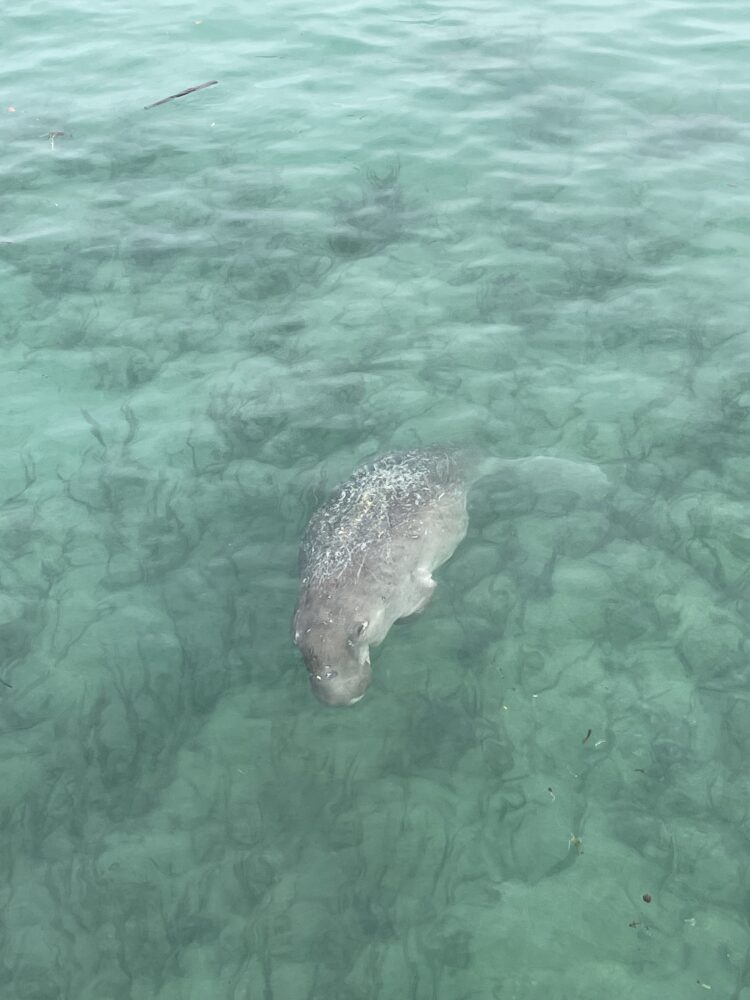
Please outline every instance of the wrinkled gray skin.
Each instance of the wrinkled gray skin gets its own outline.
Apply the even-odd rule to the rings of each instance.
[[[352,705],[362,699],[371,679],[369,647],[381,643],[396,620],[417,613],[427,605],[436,586],[431,573],[449,559],[466,534],[468,523],[466,504],[468,489],[476,479],[495,472],[510,473],[513,482],[519,469],[533,493],[573,483],[575,492],[605,489],[606,477],[594,466],[543,457],[517,460],[487,459],[456,449],[435,447],[385,455],[357,469],[310,520],[300,550],[300,595],[294,619],[294,641],[303,654],[315,695],[332,706]]]

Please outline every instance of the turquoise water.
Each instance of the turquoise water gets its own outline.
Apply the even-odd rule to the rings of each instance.
[[[750,452],[748,8],[743,3],[347,3],[67,5],[35,0],[3,15],[0,441],[1,995],[8,1000],[660,1000],[696,996],[750,998],[748,589]],[[298,541],[314,505],[365,457],[433,441],[461,441],[507,457],[541,454],[596,463],[613,483],[606,502],[526,495],[509,504],[489,481],[474,492],[470,535],[443,571],[433,603],[420,618],[398,625],[373,657],[375,680],[362,704],[328,711],[312,698],[291,634]],[[213,78],[218,85],[146,111],[144,105]]]

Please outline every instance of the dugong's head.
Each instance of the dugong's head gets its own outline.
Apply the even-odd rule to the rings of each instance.
[[[335,706],[351,706],[362,699],[371,679],[369,649],[366,637],[367,623],[362,621],[349,623],[331,618],[325,621],[313,620],[301,607],[295,616],[294,625],[294,641],[301,651],[309,673],[312,690],[325,703]]]

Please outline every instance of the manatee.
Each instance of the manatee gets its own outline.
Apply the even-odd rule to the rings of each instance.
[[[396,620],[418,613],[427,605],[437,585],[431,573],[448,560],[465,536],[468,528],[467,495],[474,480],[492,473],[523,472],[530,489],[537,493],[583,479],[585,491],[608,482],[597,467],[544,457],[514,460],[483,458],[470,451],[449,447],[432,447],[386,454],[357,469],[310,519],[300,549],[300,592],[294,619],[294,641],[303,655],[314,693],[327,705],[350,706],[361,700],[371,680],[370,647],[383,641]]]

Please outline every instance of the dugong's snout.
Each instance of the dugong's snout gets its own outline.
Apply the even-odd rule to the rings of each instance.
[[[349,706],[357,703],[363,698],[371,678],[371,674],[368,662],[366,671],[361,670],[355,675],[342,674],[333,669],[329,670],[328,675],[310,674],[311,686],[317,697],[326,704],[334,706]]]
[[[368,647],[362,646],[352,648],[348,646],[340,655],[331,655],[329,650],[323,656],[316,650],[308,648],[303,650],[313,692],[324,703],[334,706],[350,706],[361,700],[371,680],[371,671]]]

